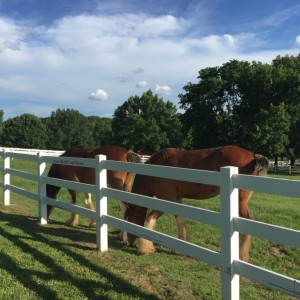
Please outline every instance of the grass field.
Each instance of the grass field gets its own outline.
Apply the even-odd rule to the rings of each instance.
[[[89,220],[82,217],[78,228],[69,228],[64,223],[69,217],[70,213],[57,209],[53,212],[50,223],[44,226],[39,225],[37,217],[37,203],[31,200],[12,193],[10,206],[2,206],[2,192],[0,188],[0,299],[190,299],[221,299],[220,270],[207,264],[182,255],[162,246],[157,245],[157,252],[147,256],[138,256],[135,249],[126,247],[117,239],[118,229],[109,228],[109,252],[101,253],[95,250],[95,230],[88,228]],[[300,200],[274,195],[255,192],[250,202],[250,208],[256,220],[300,230]],[[300,250],[253,237],[250,263],[269,269],[300,280]],[[190,241],[213,250],[220,250],[220,233],[218,228],[190,220],[188,224]],[[269,289],[241,277],[241,299],[292,299],[290,296]],[[157,230],[176,236],[176,225],[174,217],[166,214],[159,219]],[[184,203],[212,210],[219,210],[219,198],[201,201],[188,200]],[[34,163],[12,160],[12,167],[35,173],[36,167]],[[19,178],[12,178],[12,183],[35,192],[37,187],[35,183]],[[109,198],[109,213],[121,217],[117,202]],[[70,201],[66,191],[62,190],[58,198]],[[300,176],[284,176],[284,178],[299,180]],[[83,195],[78,202],[83,205]]]

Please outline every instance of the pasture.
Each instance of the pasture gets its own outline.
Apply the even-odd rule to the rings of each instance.
[[[71,214],[55,208],[50,223],[44,226],[38,225],[37,212],[37,203],[11,192],[11,206],[2,206],[2,193],[0,197],[0,298],[11,299],[166,299],[221,299],[220,271],[207,264],[182,255],[162,246],[157,245],[157,252],[146,256],[137,256],[135,248],[127,248],[117,238],[119,230],[109,227],[109,252],[102,253],[95,251],[95,230],[88,227],[89,220],[82,218],[78,228],[69,228],[63,223]],[[250,201],[250,209],[256,220],[300,230],[300,200],[274,195],[255,192]],[[250,261],[260,266],[300,280],[300,249],[295,249],[253,237]],[[219,251],[220,237],[219,229],[209,225],[193,221],[188,222],[190,242]],[[293,299],[275,290],[270,290],[249,280],[241,278],[241,299]],[[165,214],[158,222],[158,230],[173,236],[177,235],[176,224],[173,216]],[[212,210],[219,210],[219,197],[209,200],[197,201],[189,200],[184,203]],[[12,176],[12,183],[36,192],[36,183]],[[27,171],[35,172],[36,164],[14,159],[11,164]],[[109,214],[121,217],[118,203],[109,198]],[[63,189],[58,197],[69,202],[69,194]],[[284,176],[284,178],[300,180],[300,176]],[[84,198],[82,194],[79,203],[84,205]]]

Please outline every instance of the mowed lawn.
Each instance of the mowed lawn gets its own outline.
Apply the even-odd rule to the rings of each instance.
[[[49,224],[42,226],[38,223],[36,202],[11,192],[11,206],[3,206],[2,189],[0,191],[0,299],[199,299],[221,299],[221,283],[220,270],[205,263],[183,255],[165,247],[157,245],[157,252],[146,256],[136,255],[136,249],[126,247],[118,239],[118,229],[109,227],[109,251],[102,253],[96,251],[96,240],[95,229],[88,228],[89,220],[80,218],[80,226],[72,228],[65,225],[65,221],[70,217],[70,213],[59,209],[54,210]],[[300,230],[300,199],[291,198],[275,195],[254,192],[250,205],[251,212],[256,220]],[[269,269],[300,280],[300,250],[253,237],[250,263]],[[214,250],[220,251],[220,229],[209,225],[189,220],[189,241]],[[292,299],[291,297],[276,291],[268,289],[254,282],[241,278],[241,299]],[[157,230],[176,236],[176,223],[173,216],[166,214],[159,219]],[[184,203],[212,210],[219,210],[219,198],[201,201],[187,200]],[[36,173],[35,163],[14,159],[11,163],[13,168],[20,169]],[[36,183],[13,176],[12,183],[36,193]],[[109,214],[121,217],[118,204],[115,200],[109,198]],[[65,189],[58,194],[61,200],[69,201],[69,197]],[[283,176],[287,179],[300,180],[300,176]],[[83,195],[79,194],[79,205],[84,205]]]

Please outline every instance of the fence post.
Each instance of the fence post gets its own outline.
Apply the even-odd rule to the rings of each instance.
[[[38,178],[38,197],[39,217],[39,222],[42,224],[47,224],[47,205],[42,198],[46,196],[46,185],[43,180],[43,176],[45,175],[46,171],[46,164],[47,163],[43,162],[42,156],[40,152],[38,152],[37,154],[37,158]]]
[[[4,148],[3,155],[3,204],[6,205],[10,205],[10,191],[8,187],[9,184],[10,186],[10,176],[9,172],[10,166],[10,158],[7,154],[5,149]]]
[[[239,300],[239,276],[233,272],[233,261],[239,259],[239,233],[233,230],[233,218],[239,216],[238,205],[239,205],[238,196],[238,189],[233,189],[232,176],[238,173],[238,167],[223,167],[221,169],[220,200],[222,222],[221,229],[221,244],[222,266],[221,272],[222,292],[222,299]]]
[[[103,196],[102,192],[102,188],[107,188],[107,170],[103,168],[101,162],[107,158],[103,155],[99,155],[95,157],[96,166],[95,170],[96,174],[96,184],[97,188],[96,199],[96,213],[97,217],[96,222],[97,249],[102,252],[108,250],[108,226],[104,223],[103,216],[107,215],[107,197]]]

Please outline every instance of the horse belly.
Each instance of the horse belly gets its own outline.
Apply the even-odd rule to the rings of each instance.
[[[83,167],[77,167],[75,172],[79,182],[89,184],[95,184],[95,171],[93,168]]]
[[[182,182],[178,184],[178,193],[182,195],[182,198],[197,199],[201,200],[202,199],[208,199],[217,196],[220,192],[220,190],[218,186],[195,183],[192,183]]]

